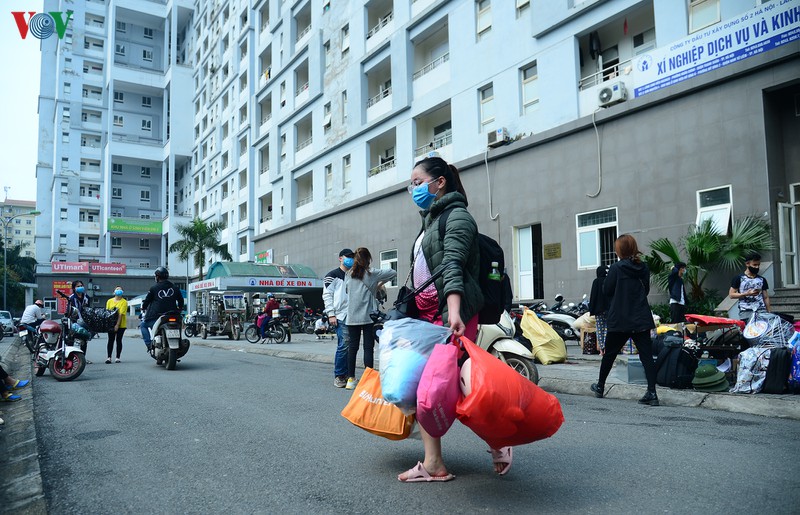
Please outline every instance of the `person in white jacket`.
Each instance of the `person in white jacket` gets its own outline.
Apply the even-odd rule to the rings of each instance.
[[[347,378],[346,389],[351,390],[355,388],[355,365],[362,332],[364,341],[364,366],[374,368],[374,323],[369,315],[377,306],[376,295],[379,288],[386,282],[396,278],[397,272],[392,269],[380,269],[370,268],[372,257],[368,249],[361,247],[355,251],[353,268],[345,275],[345,290],[348,296],[347,315],[346,321],[348,338],[348,345]]]
[[[353,265],[355,255],[350,248],[343,248],[339,254],[339,266],[328,273],[323,280],[323,291],[322,296],[329,327],[334,328],[337,336],[337,346],[334,363],[334,386],[338,388],[344,388],[346,384],[348,351],[345,322],[347,313],[348,298],[344,288],[345,274]]]

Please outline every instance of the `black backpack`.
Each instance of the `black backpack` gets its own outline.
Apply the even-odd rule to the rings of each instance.
[[[785,393],[788,387],[788,381],[791,371],[792,357],[792,353],[791,349],[777,347],[770,350],[769,361],[765,379],[762,390],[763,393],[780,394]]]
[[[484,305],[478,314],[480,324],[497,324],[504,310],[510,309],[513,297],[510,280],[505,271],[504,253],[498,242],[486,235],[478,233],[478,242],[480,254],[479,279],[479,285],[484,298]],[[444,238],[446,223],[452,208],[442,212],[439,218],[439,237]],[[501,280],[490,279],[489,276],[492,272],[492,262],[498,263],[498,270],[501,274]]]
[[[664,339],[664,346],[660,352],[656,361],[656,383],[661,386],[672,388],[681,389],[691,388],[695,371],[698,365],[698,361],[690,352],[683,348],[681,339],[670,336]]]

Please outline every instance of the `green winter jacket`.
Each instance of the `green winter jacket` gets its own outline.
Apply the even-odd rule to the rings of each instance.
[[[466,208],[466,199],[459,192],[450,192],[435,201],[428,210],[420,213],[423,219],[422,229],[425,233],[422,242],[422,252],[428,266],[432,273],[443,263],[457,262],[458,266],[450,266],[435,282],[440,302],[444,304],[442,316],[444,323],[448,323],[446,296],[453,292],[461,294],[461,318],[465,324],[482,309],[484,299],[478,282],[480,257],[477,237],[478,233],[477,224]],[[438,217],[446,208],[453,208],[447,219],[444,239],[440,238]]]

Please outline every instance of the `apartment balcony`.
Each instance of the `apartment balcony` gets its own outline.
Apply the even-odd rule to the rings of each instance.
[[[79,246],[78,249],[79,254],[81,257],[85,256],[96,257],[101,255],[99,244],[89,245]]]
[[[444,159],[448,162],[452,162],[452,130],[448,130],[436,136],[432,141],[415,149],[415,160],[424,156],[430,152],[436,152]]]
[[[102,175],[100,171],[80,170],[80,176],[83,181],[94,183],[100,183],[102,180]]]
[[[297,106],[308,100],[309,96],[309,84],[310,83],[306,82],[297,89],[295,97],[295,105]]]
[[[100,222],[79,222],[79,232],[82,234],[99,234],[100,230]]]
[[[80,155],[83,157],[87,157],[96,159],[100,159],[101,155],[101,149],[99,145],[97,146],[85,145],[81,145],[81,150]]]
[[[249,227],[249,221],[246,219],[238,221],[238,226],[237,226],[240,231]]]
[[[298,33],[295,46],[296,50],[300,48],[307,43],[311,36],[311,24],[307,25],[302,31]]]
[[[272,114],[270,113],[263,116],[261,120],[261,124],[259,128],[259,134],[258,132],[259,137],[269,132],[273,125],[272,120]]]
[[[388,161],[380,165],[374,167],[369,170],[368,174],[367,189],[368,193],[372,193],[394,185],[397,181],[396,166],[396,159],[393,158]]]
[[[392,159],[384,163],[374,167],[370,169],[368,173],[368,177],[372,177],[377,175],[385,171],[392,169],[396,167],[396,161],[393,157]]]
[[[635,88],[644,85],[637,82],[637,72],[631,59],[606,67],[599,71],[581,78],[579,82],[579,108],[580,116],[586,116],[597,110],[601,105],[600,97],[601,91],[609,87],[616,88],[621,100],[633,97]]]
[[[426,64],[412,75],[414,98],[418,98],[431,91],[439,88],[441,84],[449,83],[450,77],[449,52],[443,55]],[[418,80],[424,77],[425,80]]]
[[[391,35],[394,30],[394,21],[393,12],[391,12],[383,18],[373,27],[369,30],[366,36],[366,49],[368,53],[370,51],[385,39]]]
[[[313,203],[313,194],[312,194],[298,200],[296,207],[296,219],[301,219],[309,216],[314,214]]]
[[[273,228],[273,220],[271,212],[267,217],[261,218],[258,227],[258,234],[262,234],[265,233]]]
[[[96,122],[82,121],[80,125],[81,130],[82,129],[99,132],[102,131],[102,125],[100,122]]]
[[[392,87],[384,89],[376,95],[367,100],[367,121],[370,122],[375,119],[390,111],[392,107]]]
[[[82,102],[83,106],[88,106],[103,107],[103,100],[102,95],[93,95],[89,94],[91,95],[86,95],[82,97]]]
[[[313,143],[313,137],[310,137],[305,140],[298,143],[297,148],[295,154],[295,162],[299,163],[305,160],[311,156],[313,152],[312,141]]]

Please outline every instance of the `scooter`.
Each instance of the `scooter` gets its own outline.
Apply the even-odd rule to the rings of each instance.
[[[533,383],[538,384],[539,380],[538,370],[534,362],[534,355],[521,343],[514,339],[515,329],[514,323],[508,312],[504,310],[498,323],[494,324],[482,324],[478,326],[478,332],[475,343],[480,347],[496,357],[511,367]]]
[[[579,334],[572,326],[573,322],[576,320],[577,316],[567,312],[562,308],[564,299],[562,295],[558,294],[555,298],[555,304],[548,309],[544,302],[531,307],[540,318],[550,325],[562,339],[566,340],[570,339],[575,340],[579,340]]]
[[[85,355],[81,348],[91,336],[88,330],[77,324],[73,324],[66,314],[60,321],[46,320],[39,326],[39,331],[33,354],[36,376],[42,376],[48,368],[55,379],[59,381],[70,381],[80,376],[86,365]]]
[[[153,336],[152,343],[150,347],[150,354],[156,361],[156,365],[165,365],[166,370],[174,370],[179,359],[188,352],[190,345],[190,340],[181,338],[182,330],[182,318],[180,312],[171,312],[160,316],[150,330]]]

